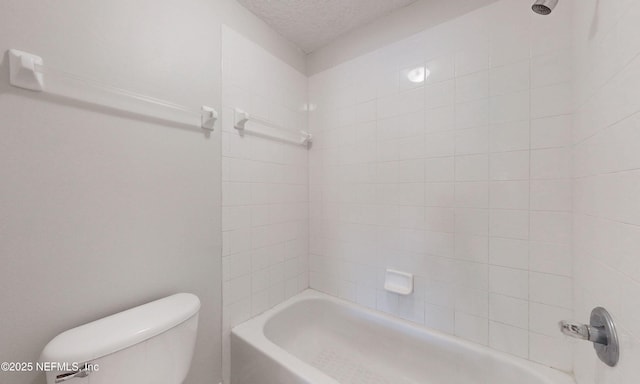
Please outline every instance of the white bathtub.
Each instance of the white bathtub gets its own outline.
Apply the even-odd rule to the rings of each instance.
[[[324,384],[558,384],[575,384],[570,376],[558,371],[438,332],[424,329],[375,311],[311,290],[307,290],[261,315],[234,328],[231,337],[231,384],[278,384],[301,383]]]

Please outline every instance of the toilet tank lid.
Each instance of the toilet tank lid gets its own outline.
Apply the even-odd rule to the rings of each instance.
[[[110,354],[137,344],[164,332],[180,324],[197,314],[200,308],[200,301],[197,296],[189,293],[179,293],[97,320],[61,333],[48,343],[42,352],[40,360],[48,362],[84,363]]]

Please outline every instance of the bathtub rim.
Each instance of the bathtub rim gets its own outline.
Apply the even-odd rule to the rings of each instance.
[[[342,299],[309,288],[268,310],[232,328],[231,335],[239,338],[265,355],[282,368],[310,383],[335,384],[341,384],[322,371],[314,367],[290,353],[267,337],[265,333],[265,327],[269,321],[281,312],[298,303],[310,300],[324,300],[352,310],[363,312],[379,321],[391,322],[394,326],[407,327],[408,331],[431,337],[450,344],[457,348],[478,354],[492,357],[500,361],[516,366],[546,382],[550,382],[554,384],[577,384],[572,374],[526,359],[493,349],[488,346],[476,343],[417,324],[365,306]]]

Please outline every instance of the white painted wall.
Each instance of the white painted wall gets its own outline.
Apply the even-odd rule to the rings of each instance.
[[[221,379],[222,278],[221,273],[221,125],[208,139],[197,129],[191,130],[144,117],[123,114],[64,99],[18,90],[9,86],[7,55],[0,59],[0,226],[0,361],[36,361],[43,346],[58,333],[81,324],[175,292],[186,291],[196,293],[202,301],[199,338],[192,371],[187,383],[218,383]],[[0,3],[0,53],[12,47],[43,55],[47,65],[100,80],[106,83],[197,108],[204,103],[221,109],[221,23],[226,22],[299,70],[304,70],[304,57],[234,1],[111,1],[107,2],[66,0],[47,2],[32,0],[7,0]],[[35,373],[0,373],[2,384],[42,383],[45,377]]]
[[[575,372],[579,384],[631,384],[640,381],[640,336],[637,329],[640,319],[640,257],[640,209],[638,187],[640,183],[640,119],[640,23],[640,4],[636,1],[607,1],[585,0],[575,9],[576,97],[576,111],[573,134],[574,190],[575,197],[573,208],[574,231],[573,235],[574,257],[576,320],[587,321],[592,307],[603,306],[609,310],[617,324],[621,345],[621,359],[617,367],[611,368],[598,361],[590,343],[575,343]]]
[[[282,131],[251,122],[246,123],[247,131],[266,133],[292,139],[300,138],[299,131],[307,129],[306,99],[307,95],[307,77],[272,55],[261,47],[229,28],[223,28],[223,91],[222,128],[223,156],[222,160],[223,250],[223,331],[225,382],[229,382],[229,336],[232,327],[280,303],[308,287],[308,149],[304,146],[253,135],[248,132],[242,137],[233,125],[234,109],[238,108],[255,116],[273,122],[289,131]]]
[[[557,321],[572,314],[570,142],[571,105],[571,1],[565,0],[550,17],[536,16],[522,0],[503,0],[310,77],[310,102],[318,108],[310,114],[310,127],[316,138],[310,153],[310,287],[482,344],[567,371],[572,371],[571,346],[557,330]],[[416,275],[416,291],[404,298],[382,291],[385,267],[403,270]],[[424,65],[432,72],[425,85],[408,82],[407,72]]]

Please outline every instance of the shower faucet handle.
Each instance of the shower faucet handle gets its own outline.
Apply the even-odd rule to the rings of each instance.
[[[607,338],[606,333],[603,332],[598,328],[584,324],[570,322],[568,321],[560,321],[559,324],[561,332],[566,335],[579,339],[583,340],[587,340],[595,343],[607,345]]]
[[[583,340],[589,340],[589,332],[587,326],[584,324],[574,323],[564,320],[559,322],[560,329],[563,334],[576,338]]]

